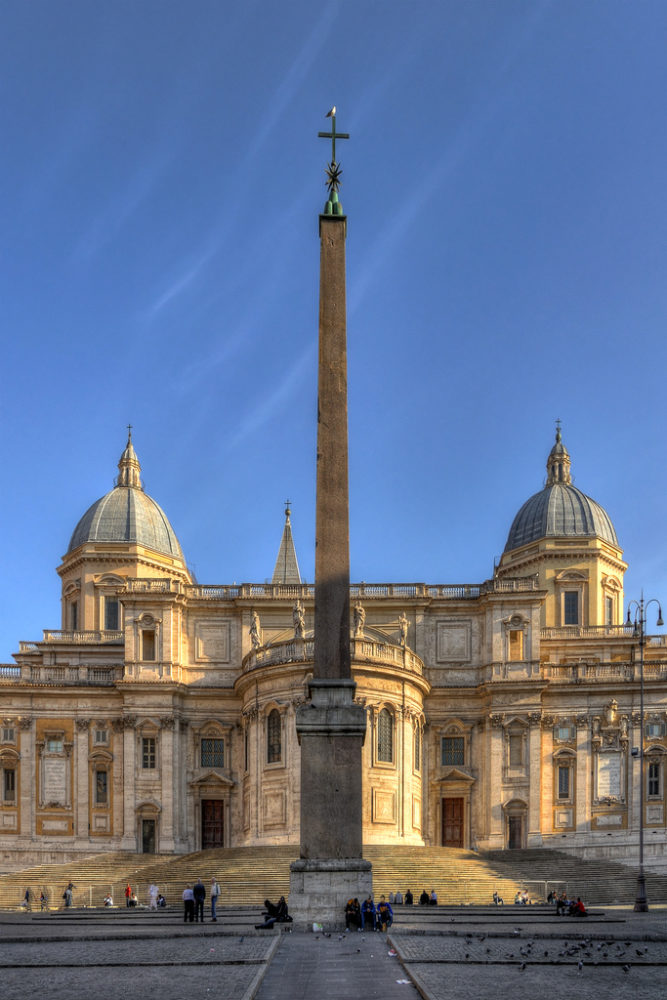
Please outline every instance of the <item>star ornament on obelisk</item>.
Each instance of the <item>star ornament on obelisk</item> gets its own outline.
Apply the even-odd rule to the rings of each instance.
[[[330,201],[319,218],[320,255],[319,339],[316,484],[315,595],[313,667],[308,686],[308,702],[297,707],[296,729],[301,751],[300,782],[300,857],[290,868],[290,909],[298,929],[322,923],[326,931],[342,928],[345,905],[349,898],[365,899],[372,890],[372,867],[363,857],[362,822],[362,748],[366,731],[366,709],[355,701],[356,684],[351,670],[349,538],[348,437],[345,240],[347,226],[337,192],[341,170],[335,159],[335,141],[349,135],[336,132],[334,107],[328,115],[332,121],[332,133],[318,133],[332,142],[332,161],[327,170]]]
[[[343,210],[338,197],[338,192],[340,187],[342,170],[341,166],[336,160],[336,139],[349,139],[349,133],[336,132],[336,107],[335,104],[325,116],[331,119],[331,132],[318,132],[318,137],[330,139],[332,143],[332,150],[331,161],[325,169],[326,183],[329,190],[329,197],[325,206],[323,215],[343,215]]]

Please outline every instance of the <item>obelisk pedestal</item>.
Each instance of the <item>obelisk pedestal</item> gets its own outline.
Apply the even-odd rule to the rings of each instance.
[[[366,728],[366,711],[354,701],[356,685],[351,676],[350,647],[348,448],[345,265],[346,219],[337,198],[337,179],[330,186],[330,197],[320,221],[321,260],[320,281],[317,470],[314,656],[313,677],[309,685],[310,701],[297,709],[296,727],[301,749],[301,834],[300,859],[291,865],[289,906],[297,929],[321,923],[326,931],[344,927],[345,902],[351,897],[362,901],[372,890],[372,868],[362,857],[362,749]],[[333,177],[338,166],[332,158]]]

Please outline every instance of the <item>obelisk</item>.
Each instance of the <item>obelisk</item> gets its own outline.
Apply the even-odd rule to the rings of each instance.
[[[297,709],[296,726],[301,749],[300,859],[291,865],[289,909],[299,927],[321,922],[327,930],[344,925],[344,905],[350,897],[365,898],[372,889],[372,866],[362,858],[362,777],[361,756],[366,727],[365,709],[353,701],[356,685],[351,676],[350,637],[349,512],[345,246],[347,223],[338,195],[341,171],[335,155],[335,141],[349,136],[335,131],[335,107],[328,115],[332,120],[332,133],[318,133],[332,141],[332,159],[327,168],[328,199],[319,220],[320,266],[316,535],[314,653],[313,677],[309,685],[309,701]]]

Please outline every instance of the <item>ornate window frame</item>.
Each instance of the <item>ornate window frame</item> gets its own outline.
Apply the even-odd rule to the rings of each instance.
[[[373,749],[373,766],[381,768],[395,770],[396,766],[396,737],[397,733],[396,712],[394,706],[387,702],[383,702],[376,707],[373,714],[374,718]],[[381,733],[381,726],[385,721],[389,724],[385,733]],[[388,746],[383,745],[384,740],[388,742]],[[384,756],[380,757],[382,752]]]
[[[530,646],[530,621],[520,614],[516,613],[503,621],[504,637],[504,662],[524,662],[530,658],[528,654]]]
[[[588,624],[587,600],[588,596],[589,580],[588,574],[569,569],[571,570],[564,570],[555,577],[554,584],[558,616],[557,624],[574,628],[583,626]],[[575,592],[578,596],[577,603],[577,613],[578,621],[574,623],[565,623],[565,594]]]
[[[264,707],[264,722],[263,726],[264,748],[263,756],[265,769],[280,769],[286,767],[285,706],[273,700]],[[271,727],[277,726],[277,734],[270,732]],[[275,742],[272,749],[271,742],[272,738]]]

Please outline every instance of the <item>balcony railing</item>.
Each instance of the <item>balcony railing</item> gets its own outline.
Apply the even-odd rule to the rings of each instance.
[[[423,662],[413,651],[404,647],[365,639],[353,638],[351,642],[351,660],[357,663],[375,663],[379,665],[390,666],[417,674],[421,676],[424,670]],[[312,662],[314,658],[314,642],[313,638],[303,639],[295,638],[251,651],[244,657],[242,670],[246,672],[263,667],[296,662]]]
[[[123,678],[123,665],[69,665],[55,666],[33,665],[28,664],[23,666],[0,665],[0,684],[13,683],[22,683],[53,686],[111,686]]]
[[[542,672],[544,679],[554,682],[567,683],[610,682],[640,682],[640,665],[638,661],[619,661],[615,662],[556,664],[542,663]],[[667,661],[655,661],[644,663],[644,679],[647,683],[667,680]]]
[[[633,625],[605,625],[595,626],[568,625],[564,626],[541,628],[540,635],[542,640],[555,640],[588,638],[598,640],[605,637],[623,637],[632,638],[634,634]]]
[[[51,643],[62,642],[60,643],[81,644],[119,643],[124,641],[124,633],[120,630],[44,630],[43,635],[43,642]]]

